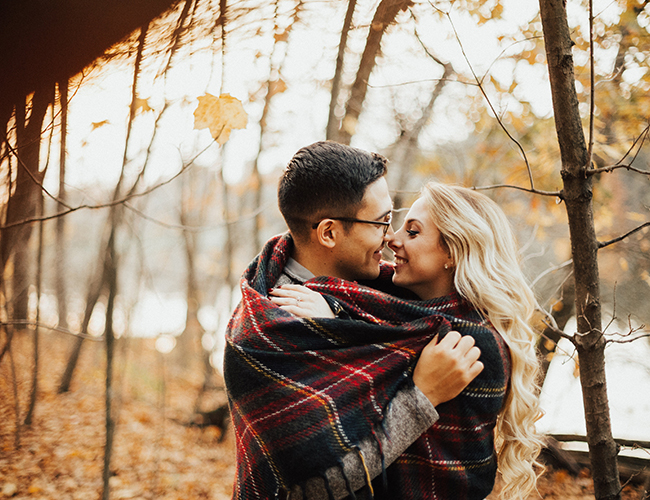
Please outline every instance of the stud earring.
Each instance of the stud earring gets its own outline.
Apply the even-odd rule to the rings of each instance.
[[[445,270],[448,270],[449,269],[449,265],[447,264],[445,264],[444,267]]]

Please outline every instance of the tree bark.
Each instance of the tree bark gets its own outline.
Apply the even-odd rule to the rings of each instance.
[[[36,215],[45,170],[39,172],[39,162],[42,124],[48,107],[53,100],[53,88],[41,88],[34,93],[31,100],[31,112],[26,119],[27,101],[17,104],[15,108],[16,116],[16,174],[15,189],[8,199],[5,224],[11,224]],[[2,230],[0,243],[1,265],[0,269],[3,273],[9,259],[14,256],[14,273],[12,278],[13,320],[27,320],[27,312],[29,272],[29,255],[27,248],[32,228],[29,223]],[[9,139],[5,145],[9,148]]]
[[[198,318],[198,313],[201,302],[196,266],[197,244],[197,234],[189,229],[189,226],[199,226],[203,220],[203,208],[205,204],[204,195],[197,196],[200,191],[193,188],[201,182],[195,178],[196,172],[189,171],[182,179],[181,186],[181,202],[180,223],[184,227],[182,233],[184,243],[187,271],[187,285],[186,294],[187,308],[185,329],[178,338],[176,358],[183,367],[187,368],[198,358],[201,351],[201,338],[204,332]]]
[[[105,286],[109,281],[107,262],[110,258],[110,247],[115,227],[120,223],[122,211],[120,206],[111,206],[108,219],[110,235],[106,244],[102,244],[102,249],[99,260],[100,277],[89,285],[81,333],[86,333],[93,310]],[[141,27],[136,56],[130,109],[122,163],[122,170],[113,194],[113,200],[120,199],[124,177],[124,170],[127,160],[128,145],[136,109],[137,84],[146,36],[148,31],[148,24]],[[83,343],[83,337],[77,337],[70,354],[66,368],[59,385],[58,393],[68,392]],[[133,185],[131,192],[136,189]],[[136,181],[136,183],[142,176],[140,175]]]
[[[561,153],[563,186],[562,197],[565,203],[568,216],[574,272],[578,331],[573,340],[579,355],[580,374],[595,495],[598,500],[620,499],[621,488],[617,464],[617,446],[612,437],[610,416],[606,385],[604,352],[605,342],[602,329],[598,263],[597,259],[598,243],[594,227],[591,177],[586,175],[586,171],[590,166],[575,87],[574,65],[571,51],[572,43],[563,0],[540,0],[541,16],[548,63],[556,128]]]
[[[59,327],[67,328],[67,291],[65,279],[65,262],[66,258],[65,237],[65,217],[58,217],[56,220],[56,241],[55,245],[56,249],[55,264],[55,286],[56,292],[59,323]],[[61,120],[60,124],[61,138],[59,168],[59,186],[57,198],[63,202],[66,202],[66,186],[65,182],[66,164],[67,134],[68,94],[68,79],[58,83],[59,93],[59,98],[61,113]],[[65,207],[58,203],[58,208],[62,211]]]
[[[382,38],[388,26],[395,21],[396,16],[400,11],[405,10],[412,4],[412,0],[382,0],[378,7],[372,20],[369,33],[354,84],[351,89],[351,94],[346,106],[346,110],[338,138],[339,142],[349,145],[361,112],[367,91],[370,75],[375,66],[377,57],[380,51]]]
[[[90,283],[88,289],[85,306],[84,317],[81,324],[81,329],[80,333],[87,333],[92,314],[107,281],[107,278],[105,273],[106,267],[104,262],[106,258],[103,253],[99,265],[102,270],[99,276]],[[67,362],[65,370],[61,378],[57,392],[61,394],[69,391],[72,380],[78,361],[83,343],[83,336],[76,337]]]
[[[33,335],[33,340],[34,352],[33,359],[32,384],[28,409],[24,422],[25,426],[31,426],[36,404],[38,392],[39,355],[40,332],[39,330],[40,316],[40,306],[42,279],[43,251],[43,231],[44,221],[39,222],[38,240],[37,261],[36,286],[36,292],[37,296],[36,305],[36,317]],[[39,211],[39,216],[43,215],[43,198],[41,195]]]
[[[15,363],[11,346],[9,346],[9,353],[10,365],[12,377],[12,382],[13,394],[15,417],[15,425],[14,448],[17,451],[20,447],[21,426],[20,423],[20,403],[18,393],[18,384]]]
[[[435,103],[442,92],[447,80],[454,71],[450,63],[444,63],[438,59],[434,58],[439,64],[443,66],[443,74],[437,83],[427,104],[422,111],[422,115],[410,130],[404,130],[393,147],[393,160],[391,164],[389,180],[390,184],[396,192],[394,199],[394,206],[401,209],[403,202],[403,192],[405,189],[419,150],[418,142],[420,134],[429,121],[431,117]],[[390,183],[390,179],[396,180]]]
[[[109,500],[110,490],[110,467],[115,429],[115,422],[112,415],[113,401],[113,369],[114,347],[113,317],[115,298],[117,294],[117,270],[116,233],[118,224],[117,213],[112,211],[111,232],[109,239],[107,257],[105,262],[106,270],[105,274],[107,278],[109,292],[106,311],[105,341],[106,355],[105,409],[105,429],[106,435],[105,439],[102,500]]]
[[[331,95],[326,133],[326,140],[336,140],[338,135],[339,124],[336,118],[336,108],[340,91],[343,67],[345,53],[347,46],[347,39],[351,27],[353,16],[356,6],[356,0],[349,0],[345,18],[341,33],[340,41],[338,50],[335,73],[332,82]]]

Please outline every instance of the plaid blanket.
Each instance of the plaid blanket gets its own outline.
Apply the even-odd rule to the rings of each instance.
[[[307,281],[306,286],[341,304],[351,319],[299,319],[276,306],[268,299],[268,291],[277,281],[289,257],[293,240],[286,234],[272,239],[246,270],[241,281],[242,298],[227,327],[224,372],[237,446],[237,468],[234,499],[282,498],[295,485],[304,485],[307,479],[321,475],[329,468],[341,465],[341,459],[381,424],[387,408],[396,392],[412,382],[411,374],[420,352],[437,332],[442,336],[452,329],[474,337],[486,369],[455,399],[438,406],[439,420],[387,468],[384,478],[372,482],[375,498],[398,499],[484,499],[492,489],[497,470],[492,431],[504,400],[510,367],[508,350],[502,338],[456,294],[431,301],[407,301],[352,282],[329,277],[318,277]],[[386,263],[376,284],[387,283],[393,271]]]

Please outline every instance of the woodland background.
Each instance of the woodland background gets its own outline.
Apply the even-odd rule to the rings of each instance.
[[[232,439],[213,426],[203,430],[188,424],[225,402],[220,367],[224,328],[238,297],[237,278],[268,237],[286,230],[275,204],[276,183],[284,165],[299,147],[326,138],[382,153],[391,160],[388,180],[398,209],[408,206],[428,177],[482,189],[505,209],[518,235],[523,265],[539,300],[539,349],[546,370],[560,338],[569,333],[580,354],[569,356],[571,376],[603,388],[590,353],[630,342],[647,347],[650,291],[650,199],[647,139],[650,102],[648,73],[650,9],[647,1],[580,2],[430,1],[262,1],[153,0],[127,5],[79,4],[7,6],[0,13],[0,48],[4,69],[0,78],[0,195],[2,199],[0,338],[0,480],[7,496],[51,498],[226,498],[230,491],[234,461]],[[540,491],[548,498],[648,498],[643,466],[624,489],[620,484],[611,445],[608,460],[598,459],[612,485],[595,487],[585,470],[576,479],[550,472]],[[195,128],[194,115],[200,95],[236,97],[246,116],[225,109],[216,123],[219,132],[233,128],[229,136]],[[545,38],[569,45],[575,99],[565,106],[559,100],[550,45]],[[592,230],[576,234],[570,182],[577,180]],[[559,8],[569,33],[551,37],[544,9]],[[572,174],[566,142],[583,137],[580,175]],[[584,287],[580,250],[597,262],[595,278]],[[642,417],[626,438],[647,449]],[[589,395],[587,413],[603,410],[602,400]],[[574,113],[580,133],[557,121]],[[589,443],[613,442],[606,432]],[[636,362],[643,373],[650,373],[647,359]],[[641,387],[636,405],[645,404]]]

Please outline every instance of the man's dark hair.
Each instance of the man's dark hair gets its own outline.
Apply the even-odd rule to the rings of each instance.
[[[325,217],[354,217],[360,208],[367,187],[385,174],[387,161],[383,156],[334,142],[320,141],[300,149],[289,162],[279,182],[278,195],[279,208],[291,232],[298,237],[307,235],[312,225]]]

